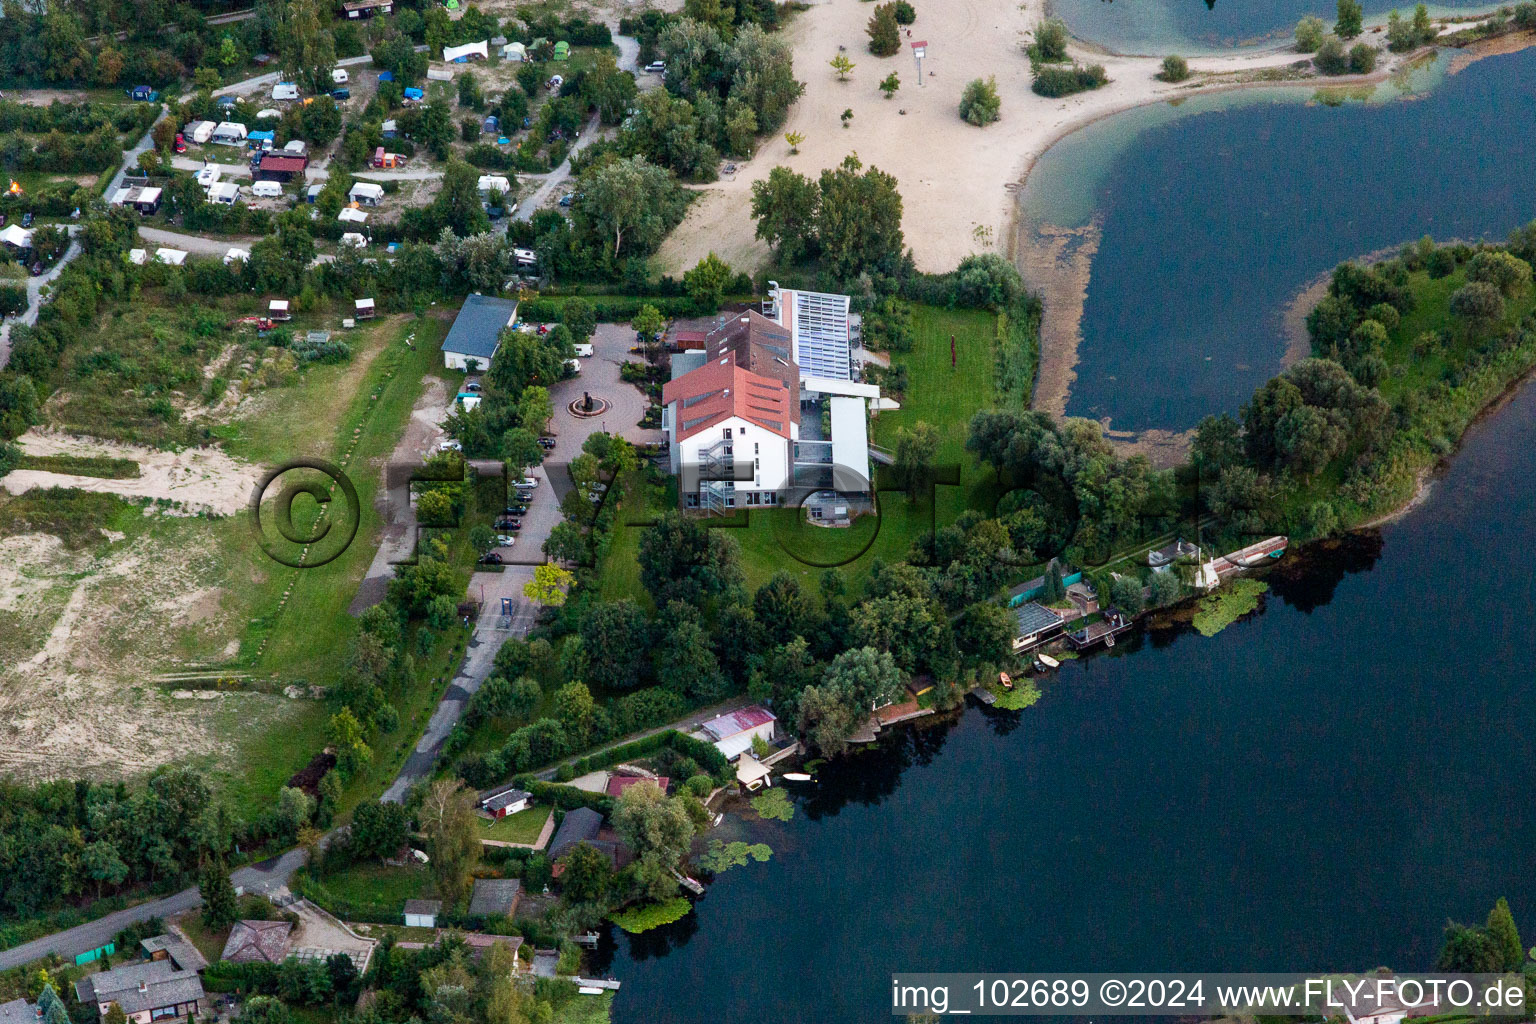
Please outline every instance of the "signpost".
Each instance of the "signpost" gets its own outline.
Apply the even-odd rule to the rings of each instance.
[[[922,61],[926,54],[927,41],[915,41],[910,44],[913,52],[917,67],[917,72],[920,88],[923,84],[922,65]]]

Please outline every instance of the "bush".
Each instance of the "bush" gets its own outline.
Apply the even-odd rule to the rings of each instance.
[[[1295,31],[1296,49],[1302,53],[1312,53],[1318,50],[1322,43],[1326,34],[1326,25],[1320,18],[1313,16],[1308,16],[1301,19],[1298,23]]]
[[[971,125],[982,126],[997,121],[1000,115],[1000,98],[998,94],[994,76],[984,80],[977,78],[966,84],[959,105],[960,116]]]
[[[1346,55],[1342,41],[1337,36],[1329,35],[1319,45],[1313,58],[1313,63],[1322,74],[1329,75],[1341,75],[1349,70],[1349,59]]]
[[[915,20],[915,8],[906,0],[895,0],[894,9],[894,15],[898,25],[911,25]]]
[[[1358,43],[1349,51],[1349,65],[1351,73],[1360,74],[1367,74],[1375,70],[1377,53],[1375,48],[1365,43]]]
[[[1049,67],[1039,67],[1035,69],[1032,89],[1036,94],[1049,98],[1061,97],[1102,87],[1109,82],[1105,68],[1101,65],[1084,66],[1075,65],[1069,68]]]
[[[1044,20],[1036,30],[1034,43],[1027,49],[1032,60],[1042,62],[1058,62],[1067,60],[1067,45],[1068,33],[1065,23],[1058,18],[1049,18]]]
[[[1174,83],[1183,81],[1189,77],[1189,70],[1187,62],[1183,57],[1175,55],[1169,55],[1162,60],[1161,71],[1158,76],[1165,82]]]

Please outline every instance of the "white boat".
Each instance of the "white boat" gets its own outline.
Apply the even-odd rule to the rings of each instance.
[[[786,773],[782,776],[786,781],[803,782],[809,782],[814,781],[813,777],[808,774],[800,772],[794,772],[790,773]]]
[[[1037,659],[1046,669],[1054,669],[1058,668],[1060,664],[1058,660],[1046,654],[1037,654]]]

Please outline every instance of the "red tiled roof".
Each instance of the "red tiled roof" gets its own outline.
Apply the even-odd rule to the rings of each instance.
[[[674,429],[677,440],[683,440],[734,415],[788,439],[793,413],[789,389],[781,382],[749,372],[736,364],[732,356],[705,365],[665,384],[663,391],[663,405],[677,404]]]
[[[630,786],[641,782],[657,784],[665,792],[671,780],[667,777],[661,777],[656,780],[635,776],[613,776],[607,783],[606,792],[608,796],[617,797]]]
[[[263,154],[258,166],[261,170],[279,172],[301,172],[307,167],[307,157],[292,155],[279,155],[271,153]]]

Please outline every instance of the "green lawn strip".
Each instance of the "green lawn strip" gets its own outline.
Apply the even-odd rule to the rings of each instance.
[[[476,821],[481,838],[512,843],[531,844],[537,840],[552,811],[551,807],[535,806],[499,819],[492,820],[477,817]]]
[[[423,866],[412,864],[398,867],[373,863],[353,865],[318,879],[303,872],[295,878],[303,895],[343,920],[349,919],[384,922],[401,922],[405,900],[433,898],[434,891],[431,872]]]
[[[612,915],[611,920],[627,933],[636,934],[677,921],[688,914],[692,908],[692,903],[684,897],[675,897],[658,903],[632,907]]]
[[[38,455],[22,454],[17,469],[45,471],[62,474],[110,479],[130,479],[140,477],[140,467],[138,462],[129,459],[98,456],[66,455]]]

